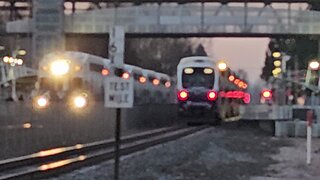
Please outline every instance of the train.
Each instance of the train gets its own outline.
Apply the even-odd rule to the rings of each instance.
[[[104,100],[104,79],[113,76],[118,76],[124,79],[134,78],[134,105],[140,105],[150,103],[155,103],[157,104],[173,102],[171,97],[173,96],[173,88],[171,85],[171,77],[165,74],[132,65],[124,64],[121,68],[121,73],[119,70],[109,59],[81,52],[71,51],[65,51],[47,54],[39,63],[39,68],[35,91],[33,92],[34,108],[41,109],[47,108],[51,104],[59,101],[68,103],[72,107],[80,109],[84,108],[90,105],[90,102]]]
[[[186,57],[181,59],[177,67],[177,81],[176,88],[178,111],[179,117],[188,117],[192,116],[201,117],[210,117],[208,118],[192,118],[191,121],[203,122],[201,121],[212,124],[221,124],[222,121],[228,121],[229,119],[240,118],[239,106],[242,104],[248,103],[249,94],[244,91],[247,87],[246,82],[235,77],[237,76],[229,70],[228,72],[222,72],[218,67],[218,62],[212,58],[204,56],[192,56],[190,57]]]

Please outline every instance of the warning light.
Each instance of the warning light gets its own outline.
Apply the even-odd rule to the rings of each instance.
[[[239,79],[235,79],[234,82],[234,84],[239,85],[237,84],[241,81]]]
[[[109,73],[108,69],[103,69],[101,73],[102,73],[103,76],[107,76]]]
[[[165,82],[165,87],[169,88],[171,85],[170,81],[166,81],[168,82]]]
[[[230,80],[228,81],[232,81],[231,82],[235,80],[235,76],[231,75],[230,75],[228,79]]]
[[[272,94],[271,90],[263,90],[262,93],[262,97],[266,99],[271,99],[272,98]]]
[[[143,84],[146,82],[146,78],[144,76],[140,76],[142,77],[139,77],[139,82]]]
[[[122,74],[122,78],[127,80],[128,79],[130,78],[130,74],[127,72],[125,72]]]

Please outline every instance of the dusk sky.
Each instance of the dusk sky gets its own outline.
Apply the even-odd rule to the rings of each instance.
[[[210,39],[202,39],[205,49],[209,56],[212,56],[219,60],[225,60],[229,66],[234,70],[243,69],[248,73],[249,81],[252,83],[258,80],[263,68],[265,59],[265,53],[267,49],[268,44],[270,40],[269,38],[214,38]]]

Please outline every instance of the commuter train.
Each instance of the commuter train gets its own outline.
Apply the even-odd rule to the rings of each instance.
[[[177,92],[178,114],[183,117],[192,116],[203,117],[207,115],[213,118],[198,118],[197,121],[203,121],[215,124],[219,124],[223,120],[230,118],[239,116],[239,105],[243,102],[243,98],[239,96],[244,96],[247,94],[239,90],[240,88],[233,83],[226,77],[222,76],[216,62],[212,58],[201,56],[194,56],[192,57],[186,57],[181,59],[177,67]],[[242,82],[242,86],[244,86],[244,82]]]
[[[136,105],[148,103],[169,103],[170,99],[164,97],[173,92],[169,76],[149,70],[143,69],[139,67],[125,64],[121,69],[121,74],[116,74],[116,67],[109,61],[111,60],[81,52],[65,51],[66,52],[55,53],[51,53],[47,55],[40,61],[39,65],[38,78],[36,84],[36,88],[33,93],[34,101],[34,106],[40,109],[44,108],[57,101],[62,101],[68,103],[73,107],[78,108],[82,108],[87,107],[90,101],[100,101],[104,100],[104,79],[109,77],[111,75],[117,75],[122,78],[127,79],[134,78],[134,101]],[[153,95],[159,93],[159,96],[154,97]]]

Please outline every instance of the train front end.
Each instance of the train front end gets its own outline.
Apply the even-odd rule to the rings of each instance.
[[[179,115],[186,116],[203,116],[207,114],[216,115],[218,111],[217,100],[218,102],[218,77],[219,75],[215,69],[214,63],[205,57],[195,57],[184,60],[182,60],[178,66],[177,86],[178,88],[177,94],[178,106]]]
[[[76,108],[82,108],[86,106],[88,102],[88,94],[83,87],[84,80],[83,76],[86,66],[85,68],[84,64],[76,59],[71,59],[68,54],[58,55],[54,53],[48,55],[41,61],[39,65],[38,80],[36,84],[36,93],[34,96],[34,106],[39,109],[48,107],[51,103],[60,101],[69,103]]]

